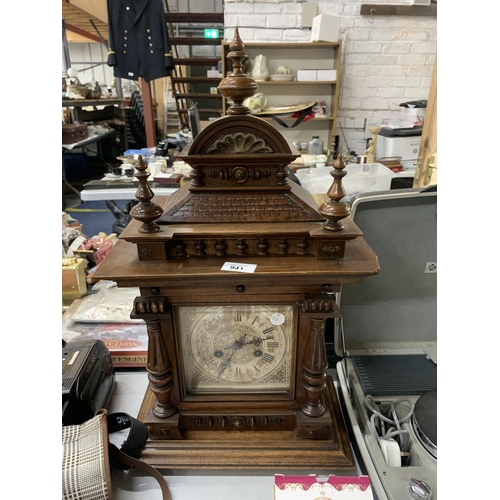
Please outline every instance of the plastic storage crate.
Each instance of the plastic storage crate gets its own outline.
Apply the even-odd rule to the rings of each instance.
[[[389,190],[394,173],[388,168],[382,164],[378,163],[369,163],[365,164],[348,164],[345,169],[348,174],[341,179],[346,192],[346,198],[349,199],[361,193],[385,190]],[[313,194],[325,194],[333,182],[333,178],[330,174],[334,167],[315,167],[317,168],[300,169],[295,173],[303,187]]]

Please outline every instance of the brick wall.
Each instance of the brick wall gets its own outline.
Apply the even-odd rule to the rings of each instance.
[[[406,16],[360,16],[361,0],[317,0],[318,14],[329,14],[341,16],[340,38],[343,43],[343,48],[337,133],[340,137],[340,147],[345,145],[344,134],[350,149],[360,154],[366,149],[365,124],[379,123],[399,112],[399,104],[410,100],[427,99],[429,91],[437,47],[437,23],[435,17]],[[243,42],[310,42],[310,28],[300,28],[302,2],[291,0],[225,0],[225,40],[230,41],[237,25]],[[409,4],[409,0],[391,0],[391,3]],[[370,3],[390,3],[382,0],[370,0]]]

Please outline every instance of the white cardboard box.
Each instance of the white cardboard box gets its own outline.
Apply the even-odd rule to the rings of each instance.
[[[330,70],[317,70],[317,74],[316,77],[317,81],[335,81],[336,79],[336,70],[332,69],[328,69]]]
[[[340,17],[331,15],[321,14],[313,18],[311,33],[311,41],[322,41],[337,42],[339,38]]]
[[[297,70],[297,74],[296,79],[298,81],[316,81],[317,77],[317,70]]]

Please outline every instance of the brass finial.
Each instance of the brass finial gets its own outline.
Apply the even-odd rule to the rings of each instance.
[[[219,85],[218,88],[223,97],[233,102],[226,113],[230,115],[242,115],[251,113],[249,108],[243,105],[243,101],[254,94],[258,86],[253,78],[243,73],[242,68],[242,61],[248,55],[244,50],[245,47],[239,35],[238,28],[235,28],[234,36],[229,46],[231,50],[226,57],[232,60],[233,70],[231,74],[223,79]]]
[[[327,220],[323,225],[324,229],[332,231],[339,231],[344,229],[344,225],[340,221],[350,215],[351,209],[348,203],[339,201],[347,195],[342,183],[342,178],[348,173],[344,171],[345,165],[341,154],[339,154],[333,165],[333,169],[330,173],[334,180],[326,195],[331,199],[329,201],[322,204],[318,210],[320,214],[324,216]]]

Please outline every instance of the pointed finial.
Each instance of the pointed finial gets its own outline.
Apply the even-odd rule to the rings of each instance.
[[[230,46],[230,51],[227,56],[232,62],[232,73],[221,81],[218,88],[223,97],[233,102],[226,113],[230,115],[242,115],[251,113],[249,108],[243,105],[243,101],[254,94],[258,86],[253,78],[243,73],[242,68],[242,61],[248,55],[244,50],[244,45],[239,35],[238,27],[236,27]]]
[[[155,221],[164,213],[160,206],[150,201],[154,195],[154,194],[147,182],[150,173],[146,172],[147,165],[140,154],[138,160],[138,165],[135,166],[138,172],[134,175],[139,180],[139,185],[135,195],[139,203],[132,208],[130,215],[135,219],[143,223],[139,230],[142,233],[155,233],[160,231],[160,226],[157,225]]]
[[[336,231],[344,230],[344,226],[340,221],[350,215],[351,209],[348,203],[339,201],[347,195],[342,183],[342,178],[348,173],[344,171],[345,165],[341,154],[339,154],[333,165],[333,169],[330,173],[334,180],[326,195],[331,199],[329,201],[322,204],[317,211],[328,220],[323,225],[324,230]]]

